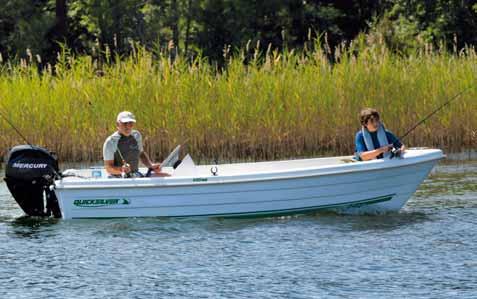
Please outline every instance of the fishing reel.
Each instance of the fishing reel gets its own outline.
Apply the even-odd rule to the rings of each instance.
[[[390,158],[390,159],[397,158],[402,159],[402,153],[401,149],[395,148],[394,148],[389,152],[391,153]]]

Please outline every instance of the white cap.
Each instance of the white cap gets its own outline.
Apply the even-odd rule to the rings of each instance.
[[[122,111],[124,112],[120,112],[117,117],[117,122],[125,123],[128,122],[136,122],[134,114],[128,111]]]

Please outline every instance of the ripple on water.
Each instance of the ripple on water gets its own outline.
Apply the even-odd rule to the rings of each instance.
[[[67,221],[21,217],[22,213],[8,194],[4,184],[0,185],[0,298],[242,298],[246,297],[273,298],[332,298],[355,297],[361,298],[406,297],[447,298],[474,298],[477,293],[477,237],[475,233],[477,222],[477,164],[441,164],[424,183],[401,212],[382,215],[342,215],[326,212],[303,216],[249,219],[177,219],[143,218]]]

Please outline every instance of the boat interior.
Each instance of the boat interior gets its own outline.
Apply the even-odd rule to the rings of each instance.
[[[173,177],[187,177],[191,176],[196,177],[207,177],[217,175],[237,175],[247,173],[262,173],[280,171],[285,171],[295,169],[304,169],[325,166],[337,165],[356,162],[352,156],[329,157],[321,158],[286,160],[258,162],[249,162],[222,164],[196,165],[190,156],[186,155],[179,166],[175,169],[171,167],[164,167],[163,171]],[[110,177],[103,167],[93,167],[86,169],[69,169],[62,172],[65,177],[88,179],[106,178]],[[146,175],[148,168],[140,168],[139,171]]]

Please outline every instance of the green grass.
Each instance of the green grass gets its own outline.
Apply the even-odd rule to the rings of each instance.
[[[318,46],[301,52],[289,51],[269,51],[261,58],[257,55],[245,64],[246,49],[228,58],[225,71],[219,72],[202,58],[190,63],[180,56],[172,63],[166,55],[156,56],[140,47],[129,57],[100,65],[90,57],[63,54],[54,71],[38,74],[36,64],[32,61],[0,63],[0,98],[2,109],[30,142],[46,147],[57,152],[62,160],[79,161],[101,161],[103,140],[115,130],[115,117],[119,111],[128,110],[135,112],[138,121],[137,126],[145,138],[146,150],[155,158],[161,158],[178,143],[188,140],[188,150],[195,159],[244,159],[257,160],[329,154],[352,154],[354,147],[354,136],[359,127],[358,113],[364,107],[370,106],[378,109],[387,127],[399,135],[437,107],[464,89],[471,88],[456,101],[421,126],[403,142],[409,146],[430,146],[452,151],[474,148],[477,144],[477,55],[475,49],[467,49],[459,53],[451,53],[441,50],[425,50],[406,57],[394,54],[379,43],[368,45],[358,40],[359,45],[345,52],[337,50],[334,55],[338,62],[330,65],[325,52]],[[4,153],[11,146],[23,142],[2,118],[0,145]]]

